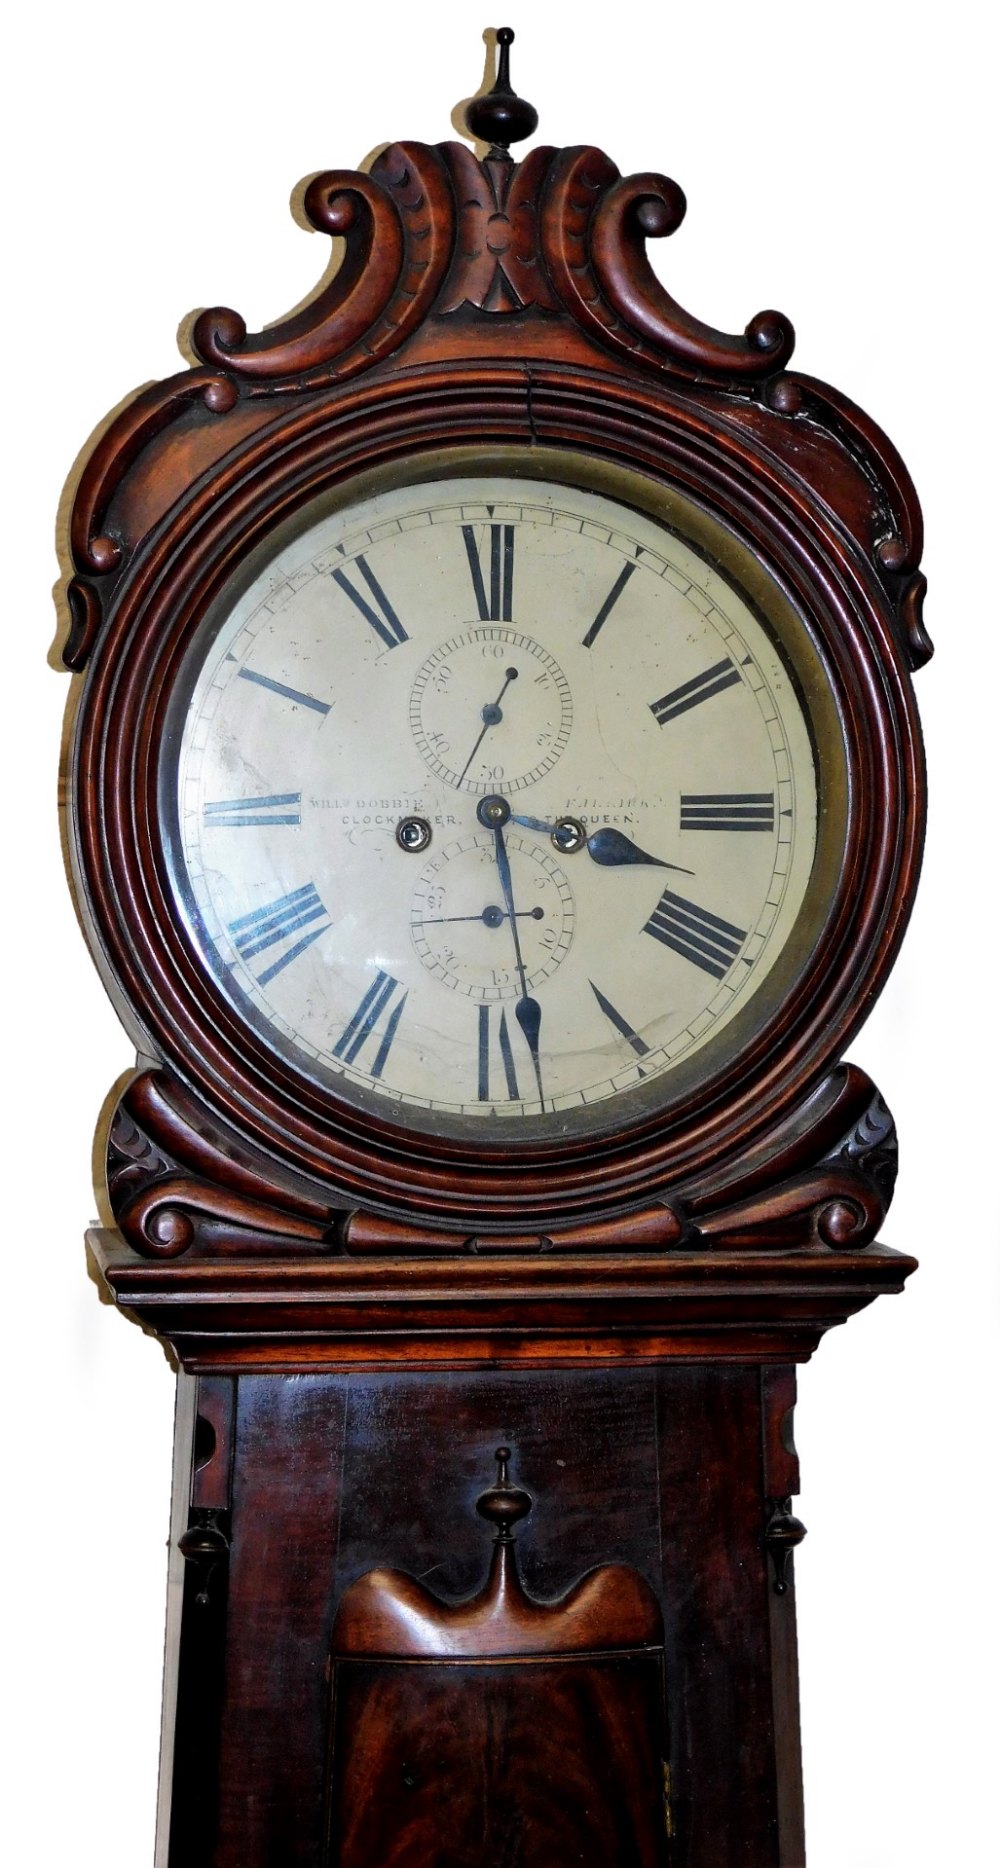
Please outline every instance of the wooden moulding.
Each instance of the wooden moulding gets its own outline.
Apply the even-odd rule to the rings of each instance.
[[[881,1294],[898,1292],[916,1264],[912,1258],[878,1244],[862,1252],[817,1251],[764,1254],[719,1251],[648,1255],[507,1256],[484,1265],[481,1259],[215,1258],[153,1262],[123,1248],[116,1232],[96,1229],[88,1234],[88,1248],[116,1304],[170,1343],[181,1364],[191,1372],[296,1371],[374,1367],[565,1366],[675,1359],[753,1363],[792,1363],[808,1359],[826,1329],[846,1320]]]

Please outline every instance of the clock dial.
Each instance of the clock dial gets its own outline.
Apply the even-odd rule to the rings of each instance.
[[[794,936],[816,850],[817,784],[810,728],[798,690],[772,632],[729,578],[666,525],[603,494],[542,481],[480,476],[433,480],[384,492],[314,522],[274,557],[193,646],[166,785],[175,821],[174,878],[194,940],[232,1003],[274,1049],[320,1083],[411,1126],[463,1130],[495,1115],[542,1135],[597,1129],[619,1118],[620,1096],[667,1094],[677,1066],[703,1057],[756,995]]]

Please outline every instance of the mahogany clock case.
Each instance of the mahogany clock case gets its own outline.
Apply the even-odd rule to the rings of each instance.
[[[827,1329],[903,1283],[914,1261],[877,1242],[896,1178],[895,1128],[875,1085],[842,1053],[887,977],[914,896],[924,823],[924,772],[909,675],[925,658],[920,510],[904,466],[879,428],[836,391],[790,370],[791,325],[767,311],[732,338],[684,313],[651,272],[644,245],[680,224],[684,196],[662,175],[625,177],[593,147],[475,156],[463,145],[390,144],[367,171],[318,175],[304,195],[311,222],[346,243],[341,269],[299,313],[252,338],[232,311],[203,312],[192,332],[200,364],[144,392],[113,421],[85,464],[73,507],[68,664],[80,677],[71,782],[75,868],[85,921],[109,986],[144,1054],[107,1126],[107,1220],[91,1247],[113,1301],[165,1340],[183,1369],[162,1835],[172,1868],[426,1864],[441,1835],[441,1781],[466,1786],[448,1800],[448,1848],[471,1865],[476,1822],[488,1822],[490,1858],[709,1868],[736,1845],[750,1868],[801,1868],[803,1852],[791,1553],[805,1531],[794,1515],[793,1374]],[[704,1077],[653,1112],[640,1100],[586,1139],[533,1134],[505,1149],[406,1129],[317,1087],[235,1016],[173,906],[163,775],[191,646],[275,540],[333,501],[473,460],[622,489],[727,567],[782,645],[814,725],[825,825],[802,939],[752,1035],[736,1021]],[[533,1734],[563,1732],[561,1780],[549,1752],[540,1788]]]

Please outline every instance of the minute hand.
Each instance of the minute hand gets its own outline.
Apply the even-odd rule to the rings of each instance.
[[[586,838],[586,848],[593,861],[602,866],[638,865],[659,867],[681,873],[692,875],[694,871],[658,858],[644,851],[622,832],[611,826],[603,826]],[[512,814],[511,821],[522,827],[552,835],[558,828],[557,823],[524,815]]]
[[[521,989],[521,996],[514,1007],[515,1014],[530,1051],[540,1102],[544,1108],[544,1100],[540,1061],[540,1031],[541,1009],[537,1001],[528,995],[526,976],[517,922],[510,867],[502,826],[493,825],[495,851],[500,881],[514,944],[516,963]]]

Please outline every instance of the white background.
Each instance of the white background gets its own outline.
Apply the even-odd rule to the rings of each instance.
[[[911,1287],[830,1336],[800,1378],[798,1435],[809,1537],[797,1563],[810,1868],[984,1868],[995,1856],[998,1268],[995,1180],[997,694],[995,477],[986,438],[996,410],[996,297],[988,271],[997,207],[986,139],[997,63],[968,0],[929,9],[905,0],[823,0],[786,10],[726,0],[698,9],[627,0],[606,8],[537,1],[515,14],[514,83],[539,106],[546,142],[599,141],[625,172],[663,168],[687,190],[689,220],[651,255],[682,305],[728,331],[770,304],[789,312],[800,335],[796,364],[842,388],[885,425],[911,466],[928,514],[929,624],[939,656],[919,678],[932,774],[931,830],[922,894],[894,980],[852,1052],[883,1088],[902,1133],[901,1179],[884,1237],[923,1260]],[[8,1272],[4,1292],[4,1688],[8,1689],[6,1859],[21,1868],[69,1862],[131,1868],[152,1860],[173,1380],[160,1348],[101,1305],[85,1270],[81,1231],[92,1213],[90,1138],[99,1107],[130,1053],[86,954],[65,887],[56,818],[56,759],[68,682],[45,663],[53,632],[54,515],[66,471],[105,411],[137,385],[175,370],[174,327],[194,305],[233,304],[254,330],[300,299],[324,270],[326,242],[293,226],[286,199],[299,177],[327,166],[353,166],[384,139],[448,137],[450,108],[479,84],[486,12],[455,0],[345,7],[305,0],[215,8],[108,0],[61,6],[35,2],[8,21],[5,120],[5,612],[3,630],[4,1069]]]

